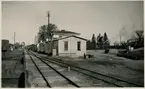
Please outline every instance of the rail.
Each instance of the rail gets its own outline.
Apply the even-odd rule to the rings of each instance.
[[[99,78],[95,76],[89,75],[86,73],[82,72],[78,70],[75,69],[80,69],[88,72],[96,74],[110,78],[118,81],[125,82],[125,83],[133,85],[139,87],[144,87],[142,85],[136,84],[122,79],[110,76],[97,72],[96,72],[86,69],[72,65],[68,64],[61,61],[55,60],[53,60],[58,58],[56,58],[51,59],[50,57],[49,60],[47,60],[48,58],[49,57],[43,57],[43,59],[41,55],[41,58],[46,61],[48,61],[52,63],[54,63],[64,67],[66,67],[70,66],[71,68],[72,69],[76,71],[78,71],[84,74],[89,76],[103,81],[107,83],[112,84],[119,87],[124,87],[117,84],[113,84],[112,82],[109,82],[103,79]],[[31,52],[33,55],[37,55],[35,54]],[[39,57],[37,56],[39,59],[40,57],[39,55]],[[63,65],[65,64],[66,66]],[[61,63],[61,64],[60,65],[60,63]],[[47,58],[47,59],[46,59],[46,58]]]
[[[47,63],[45,61],[40,58],[38,58],[35,54],[34,56],[40,60],[42,62],[48,66],[52,69],[58,74],[60,75],[70,83],[76,87],[79,88],[80,86],[75,83],[65,76],[54,68]],[[49,83],[46,84],[50,86],[48,87],[51,87]],[[43,74],[41,71],[41,75],[43,75],[45,77]],[[46,81],[47,81],[46,78],[43,79]],[[40,69],[38,67],[39,70],[40,72]],[[37,65],[35,66],[39,67]],[[34,60],[33,59],[33,61],[34,61]],[[35,62],[35,64],[36,64],[36,63]]]

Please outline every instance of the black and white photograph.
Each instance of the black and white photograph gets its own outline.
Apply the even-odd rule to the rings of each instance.
[[[121,88],[144,88],[144,1],[1,1],[1,24],[2,28],[1,32],[2,36],[1,41],[1,87],[4,88]]]

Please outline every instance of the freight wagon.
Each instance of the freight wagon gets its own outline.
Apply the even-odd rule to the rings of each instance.
[[[9,50],[9,40],[2,40],[2,52],[5,52]]]
[[[45,44],[43,43],[39,43],[37,46],[37,52],[41,53],[45,53]]]
[[[2,42],[2,60],[4,58],[8,58],[9,56],[9,51],[10,45],[9,44],[9,40],[7,40],[3,39]]]
[[[31,51],[37,52],[37,46],[33,44],[28,46],[27,47],[28,50],[33,50]]]

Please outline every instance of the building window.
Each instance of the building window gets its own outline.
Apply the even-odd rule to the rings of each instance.
[[[81,49],[81,42],[79,40],[77,43],[77,50],[80,51]]]
[[[68,41],[64,41],[64,51],[68,51]]]

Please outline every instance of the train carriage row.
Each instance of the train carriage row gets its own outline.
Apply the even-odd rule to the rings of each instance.
[[[128,57],[129,55],[129,58],[138,59],[139,59],[139,60],[144,58],[144,47],[136,49],[134,51],[130,51],[126,53],[123,54],[123,57],[125,54],[125,58],[127,56]],[[49,52],[50,48],[49,50],[49,45],[46,43],[40,43],[40,44],[33,46],[35,47],[31,49],[36,52],[43,53],[47,54],[51,52]],[[120,52],[119,50],[118,54],[115,54],[119,56]],[[141,57],[141,58],[140,59],[140,57]]]

